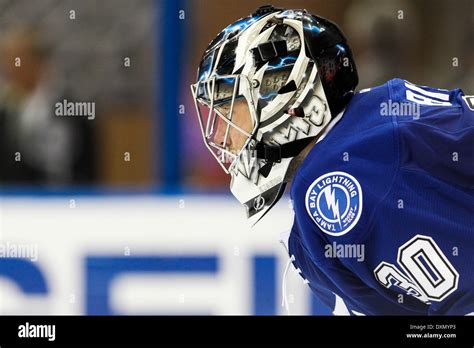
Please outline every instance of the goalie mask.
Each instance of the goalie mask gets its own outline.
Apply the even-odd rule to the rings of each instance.
[[[288,177],[287,173],[290,163],[328,124],[334,117],[342,111],[352,96],[358,81],[357,73],[351,52],[342,33],[336,25],[326,19],[312,15],[304,10],[284,10],[265,5],[248,17],[241,19],[225,28],[209,45],[204,54],[198,70],[197,82],[191,86],[204,142],[226,173],[231,175],[230,187],[234,196],[245,206],[248,217],[253,225],[264,216],[283,194]]]

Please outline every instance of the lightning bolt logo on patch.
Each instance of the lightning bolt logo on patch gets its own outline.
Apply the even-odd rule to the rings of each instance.
[[[322,231],[330,235],[339,236],[346,234],[356,225],[361,215],[362,209],[362,191],[359,183],[354,177],[347,173],[338,171],[325,174],[316,179],[309,187],[307,191],[305,200],[307,212]]]

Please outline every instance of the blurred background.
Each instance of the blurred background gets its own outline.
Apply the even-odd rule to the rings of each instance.
[[[200,58],[208,43],[228,24],[249,14],[264,3],[253,0],[81,0],[0,0],[0,312],[86,314],[143,313],[278,314],[279,279],[287,257],[278,244],[278,234],[291,226],[290,210],[284,199],[273,214],[273,224],[266,223],[253,231],[245,224],[243,211],[228,193],[229,180],[202,144],[189,86],[194,80]],[[334,0],[274,0],[272,5],[290,8],[302,8],[337,22],[345,33],[352,47],[360,77],[360,89],[384,83],[391,78],[400,77],[417,84],[441,88],[462,88],[466,94],[474,94],[474,2],[470,0],[447,1],[437,0]],[[290,282],[293,290],[290,301],[298,314],[328,314],[327,310],[311,297],[296,275]],[[80,102],[94,108],[90,117],[57,117],[57,103]],[[38,251],[37,259],[16,253],[22,248]],[[130,273],[127,278],[117,276]]]

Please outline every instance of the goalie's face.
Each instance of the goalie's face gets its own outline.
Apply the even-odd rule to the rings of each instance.
[[[254,126],[249,110],[247,102],[242,100],[235,101],[231,116],[230,113],[231,105],[227,104],[216,108],[224,117],[219,117],[217,121],[217,127],[214,138],[214,143],[225,148],[228,151],[236,155],[237,155],[244,146],[248,138],[248,137],[245,133],[250,134]],[[230,123],[226,122],[226,119],[233,123],[237,127],[233,127]],[[239,131],[238,127],[244,131],[244,132]]]
[[[239,157],[247,148],[257,129],[258,124],[255,111],[250,100],[251,87],[246,77],[239,75],[230,75],[205,79],[192,86],[194,96],[201,129],[205,143],[211,152],[226,172],[230,173],[236,168]]]

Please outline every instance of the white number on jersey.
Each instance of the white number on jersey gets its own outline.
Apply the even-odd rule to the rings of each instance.
[[[382,261],[374,271],[375,276],[378,281],[387,288],[396,286],[423,302],[428,303],[431,301],[439,302],[443,300],[457,289],[458,285],[459,277],[458,273],[431,237],[421,235],[417,235],[399,248],[398,253],[397,261],[402,270],[393,265]]]
[[[438,92],[431,91],[419,86],[417,86],[406,81],[405,83],[406,91],[406,99],[412,102],[423,105],[434,106],[452,106],[452,103],[449,102],[449,91],[443,90],[437,90]]]

